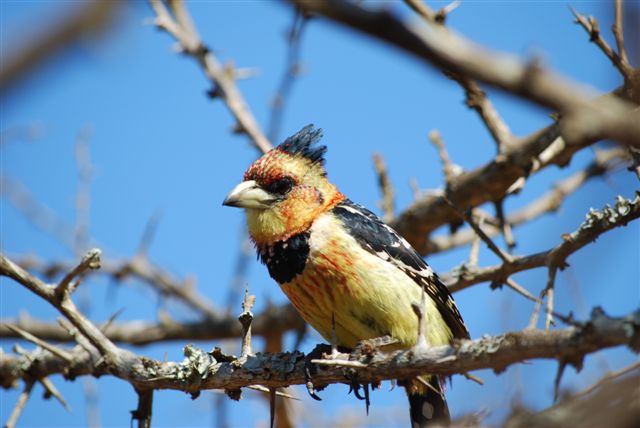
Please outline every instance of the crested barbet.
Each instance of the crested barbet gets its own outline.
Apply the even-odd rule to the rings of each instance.
[[[469,334],[450,292],[410,244],[369,210],[351,201],[328,180],[324,167],[326,147],[317,145],[322,131],[308,125],[254,162],[244,174],[243,181],[230,192],[222,204],[245,209],[249,234],[254,242],[260,259],[301,316],[329,342],[334,337],[340,347],[353,348],[362,340],[387,337],[390,344],[384,349],[410,349],[418,343],[419,319],[415,312],[419,307],[424,328],[420,342],[429,346],[447,345],[455,338],[467,339]],[[447,424],[450,418],[443,392],[443,378],[426,375],[404,382],[409,399],[412,428],[421,427],[433,422]]]

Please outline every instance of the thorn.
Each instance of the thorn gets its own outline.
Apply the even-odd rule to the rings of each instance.
[[[562,376],[566,367],[566,362],[563,361],[559,361],[559,365],[558,368],[554,382],[554,397],[553,399],[554,403],[557,402],[558,397],[559,393],[559,388]]]
[[[276,388],[269,388],[269,392],[270,398],[269,396],[270,423],[270,428],[274,428],[275,418],[275,412]]]
[[[332,312],[332,317],[331,321],[332,325],[331,338],[331,355],[332,357],[336,357],[338,355],[337,342],[336,326],[335,319],[335,313]]]
[[[370,397],[369,384],[364,384],[363,386],[365,397],[365,405],[367,417],[369,415],[370,399]]]

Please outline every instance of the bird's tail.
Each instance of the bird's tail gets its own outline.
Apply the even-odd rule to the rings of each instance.
[[[431,376],[428,381],[430,387],[423,387],[421,391],[417,391],[413,392],[414,388],[407,387],[407,392],[410,410],[411,428],[418,428],[438,426],[448,426],[450,423],[450,416],[448,407],[443,392],[440,380],[437,376]]]

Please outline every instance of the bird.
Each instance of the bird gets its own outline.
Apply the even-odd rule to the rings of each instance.
[[[428,346],[446,345],[457,339],[469,339],[469,333],[450,292],[416,250],[401,236],[372,212],[347,198],[328,178],[325,167],[326,146],[319,144],[323,132],[312,125],[307,125],[253,162],[243,175],[243,180],[224,198],[223,205],[244,208],[249,235],[256,248],[257,256],[303,319],[328,341],[335,340],[339,346],[352,349],[364,340],[386,337],[392,341],[384,350],[411,349],[420,341]],[[449,409],[444,396],[444,378],[426,375],[404,383],[409,401],[411,427],[450,423]],[[423,335],[419,340],[419,318],[415,314],[416,306],[421,308]]]

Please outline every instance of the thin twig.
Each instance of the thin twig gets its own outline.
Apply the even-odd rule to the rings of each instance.
[[[461,168],[458,166],[453,164],[450,159],[440,133],[436,130],[432,130],[429,134],[429,138],[432,143],[436,148],[441,162],[446,185],[448,189],[456,176],[461,173]]]
[[[269,394],[270,393],[270,389],[260,385],[249,385],[251,386],[247,386],[247,388],[262,392]],[[300,401],[300,398],[296,397],[296,396],[278,391],[276,391],[276,395],[280,397],[289,399],[297,401]]]
[[[585,31],[589,34],[590,41],[596,44],[600,49],[610,60],[626,80],[630,79],[632,70],[628,62],[622,60],[621,56],[618,55],[601,36],[598,21],[592,16],[586,18],[572,7],[569,8],[576,19],[576,22],[582,26]]]
[[[528,299],[536,303],[536,304],[540,303],[541,300],[537,298],[511,278],[507,278],[504,283],[510,288],[523,296]]]
[[[477,112],[489,132],[493,138],[497,148],[498,153],[501,153],[508,145],[512,143],[514,138],[509,127],[488,98],[486,94],[480,87],[477,82],[464,76],[448,72],[448,76],[460,84],[465,91],[466,99],[466,105]]]
[[[17,326],[8,324],[6,327],[11,330],[23,337],[24,339],[29,341],[35,344],[68,362],[72,362],[72,357],[67,352],[60,348],[50,344],[43,340],[42,340]]]
[[[591,210],[587,215],[587,219],[572,233],[563,234],[561,243],[547,251],[525,256],[512,257],[512,262],[492,266],[466,270],[460,273],[453,272],[452,274],[442,276],[447,278],[445,282],[452,292],[458,291],[481,282],[501,280],[517,272],[545,266],[545,267],[554,266],[558,268],[564,267],[566,259],[572,254],[593,241],[601,235],[613,229],[623,226],[640,217],[640,192],[631,199],[625,199],[619,196],[614,206],[606,206],[601,211]]]
[[[100,261],[101,252],[99,249],[95,248],[88,251],[83,257],[81,262],[62,279],[56,288],[55,293],[60,298],[64,293],[71,292],[76,287],[72,285],[72,281],[77,277],[81,277],[87,270],[98,270],[101,266],[101,259]]]
[[[422,31],[385,10],[367,8],[351,2],[335,1],[291,0],[297,5],[312,13],[317,13],[348,27],[355,29],[392,45],[412,56],[439,68],[464,75],[546,107],[565,113],[559,125],[562,129],[564,139],[570,143],[577,143],[594,137],[611,139],[640,148],[640,128],[635,105],[617,97],[597,97],[570,81],[542,68],[537,61],[523,61],[505,53],[492,52],[477,45],[450,31],[433,28]]]
[[[511,255],[501,250],[482,229],[478,226],[469,213],[461,210],[456,206],[447,198],[445,196],[445,201],[453,208],[460,218],[466,221],[469,225],[476,233],[485,243],[489,248],[493,252],[506,264],[511,264],[513,260]]]
[[[640,360],[630,365],[609,373],[605,376],[589,387],[581,391],[572,394],[572,398],[579,398],[587,395],[591,393],[603,385],[610,382],[635,370],[640,369]]]
[[[502,199],[494,203],[495,208],[496,212],[496,216],[498,220],[498,224],[503,235],[505,242],[507,246],[510,250],[515,248],[516,244],[513,236],[512,229],[510,223],[506,219],[504,212],[504,199]]]
[[[178,0],[169,2],[173,17],[162,0],[149,0],[150,4],[156,15],[155,23],[157,27],[164,30],[174,37],[180,44],[184,52],[194,58],[203,70],[206,76],[214,86],[209,95],[222,99],[237,122],[236,130],[247,135],[256,148],[265,153],[271,149],[272,145],[263,133],[245,100],[234,82],[234,73],[230,73],[228,69],[222,65],[216,57],[201,41],[183,2]]]
[[[473,267],[478,266],[479,252],[481,239],[479,235],[475,234],[473,239],[471,243],[469,254],[468,266]],[[478,221],[478,227],[482,228],[484,221],[485,217],[481,214]],[[473,217],[473,212],[472,215]]]
[[[277,141],[279,137],[283,116],[285,106],[297,77],[301,74],[302,70],[301,57],[301,43],[302,37],[308,18],[303,12],[296,8],[294,11],[294,16],[293,21],[287,35],[287,39],[288,49],[285,62],[285,68],[277,92],[274,96],[272,102],[272,106],[267,135],[270,141]]]
[[[629,63],[626,50],[624,44],[623,16],[623,11],[622,0],[615,0],[614,6],[615,12],[615,20],[612,26],[612,31],[614,35],[616,42],[618,54],[622,63],[630,64]]]
[[[383,218],[386,223],[391,222],[395,216],[395,210],[394,208],[395,204],[394,200],[395,194],[394,190],[389,178],[384,160],[379,153],[374,153],[373,157],[374,165],[378,178],[378,182],[382,195],[382,199],[380,203],[384,214]]]
[[[596,152],[595,159],[584,169],[554,184],[549,191],[520,209],[506,216],[504,223],[510,226],[518,226],[533,220],[545,214],[558,211],[568,197],[594,178],[602,176],[618,170],[627,163],[629,157],[624,148],[619,147],[612,149],[604,150]],[[471,228],[459,230],[454,235],[438,236],[429,241],[427,253],[434,253],[444,251],[471,243],[477,238],[477,234]],[[485,222],[483,229],[488,236],[494,236],[501,232],[499,220],[484,217]]]
[[[424,1],[420,0],[404,0],[405,3],[418,14],[424,18],[428,22],[437,23],[435,18],[436,14]]]
[[[245,359],[252,354],[251,333],[251,326],[253,319],[253,315],[251,310],[255,302],[255,296],[248,293],[248,289],[245,290],[245,296],[242,305],[243,311],[239,317],[239,321],[241,322],[243,330],[241,354],[241,359]]]
[[[35,381],[29,380],[25,382],[25,386],[22,392],[18,398],[18,400],[6,423],[5,422],[4,428],[14,428],[21,414],[24,409],[29,398],[31,394]]]
[[[547,284],[541,296],[546,296],[546,308],[545,329],[549,329],[552,324],[554,324],[553,318],[554,298],[554,291],[555,279],[557,271],[557,266],[550,266],[548,270],[548,277]]]

